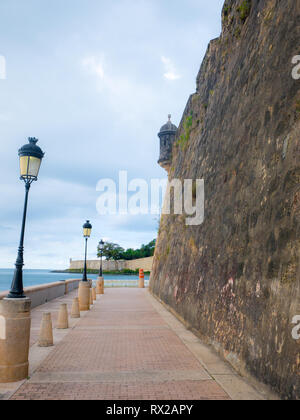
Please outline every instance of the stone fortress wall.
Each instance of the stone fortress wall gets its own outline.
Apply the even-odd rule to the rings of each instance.
[[[196,92],[190,97],[175,139],[171,157],[163,155],[169,166],[169,179],[205,179],[205,222],[198,226],[186,226],[185,215],[163,215],[156,247],[150,285],[151,292],[167,305],[194,331],[203,339],[214,346],[224,357],[242,373],[247,372],[269,385],[285,399],[300,399],[300,373],[299,341],[293,337],[294,319],[300,312],[300,80],[293,76],[293,60],[300,52],[300,0],[226,0],[223,8],[221,37],[210,42],[198,76]]]
[[[127,269],[133,270],[140,269],[144,269],[144,271],[151,271],[152,269],[153,257],[148,257],[150,258],[146,258],[128,261],[120,260],[122,261],[109,261],[103,260],[103,271],[113,271]],[[83,269],[84,265],[84,261],[80,260],[74,261],[71,258],[70,265],[69,269],[75,270],[79,270]],[[100,266],[100,259],[96,260],[88,260],[87,265],[88,269],[94,270],[98,270]]]

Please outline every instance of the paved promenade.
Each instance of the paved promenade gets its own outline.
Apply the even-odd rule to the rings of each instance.
[[[0,385],[0,399],[35,400],[59,399],[140,400],[156,399],[163,400],[218,400],[241,399],[265,399],[266,395],[256,390],[239,376],[210,349],[204,345],[144,289],[129,288],[111,289],[105,290],[105,296],[98,296],[90,312],[83,313],[80,320],[71,320],[70,330],[54,330],[55,346],[47,349],[39,348],[36,344],[42,312],[51,311],[55,323],[60,302],[68,303],[69,311],[75,292],[33,310],[32,321],[30,360],[30,379],[17,384]]]

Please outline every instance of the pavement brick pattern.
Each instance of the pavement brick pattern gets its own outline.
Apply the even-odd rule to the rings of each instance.
[[[63,399],[74,400],[78,399],[97,400],[186,400],[226,400],[230,399],[223,389],[214,381],[192,353],[166,323],[147,298],[145,289],[119,288],[107,289],[105,295],[97,298],[95,305],[54,348],[29,380],[25,382],[11,398],[18,400],[58,400]],[[38,316],[33,316],[33,329],[32,342],[36,341],[38,328]],[[69,310],[72,302],[70,297],[68,301]],[[55,304],[59,307],[60,299]]]

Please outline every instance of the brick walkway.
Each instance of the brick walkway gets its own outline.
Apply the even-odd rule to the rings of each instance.
[[[208,372],[176,332],[176,328],[166,321],[173,316],[168,313],[163,316],[161,311],[166,311],[151,297],[146,289],[121,288],[123,289],[106,289],[105,295],[98,298],[92,309],[81,318],[48,353],[46,357],[34,372],[29,380],[23,383],[11,397],[13,399],[56,400],[60,399],[139,400],[157,399],[162,400],[208,400],[231,399],[226,392]],[[37,311],[33,311],[33,343],[38,329],[38,320],[46,308],[40,307]],[[73,295],[50,304],[55,310],[64,299],[70,307]],[[177,329],[187,336],[189,332],[174,318]],[[188,339],[193,345],[199,340],[191,334]],[[247,387],[248,395],[256,396],[255,391],[243,383]],[[226,371],[225,375],[236,375]]]

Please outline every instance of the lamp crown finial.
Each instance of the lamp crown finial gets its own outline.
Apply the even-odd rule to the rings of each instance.
[[[29,143],[34,144],[36,144],[38,141],[38,139],[34,137],[29,137],[28,139]]]

